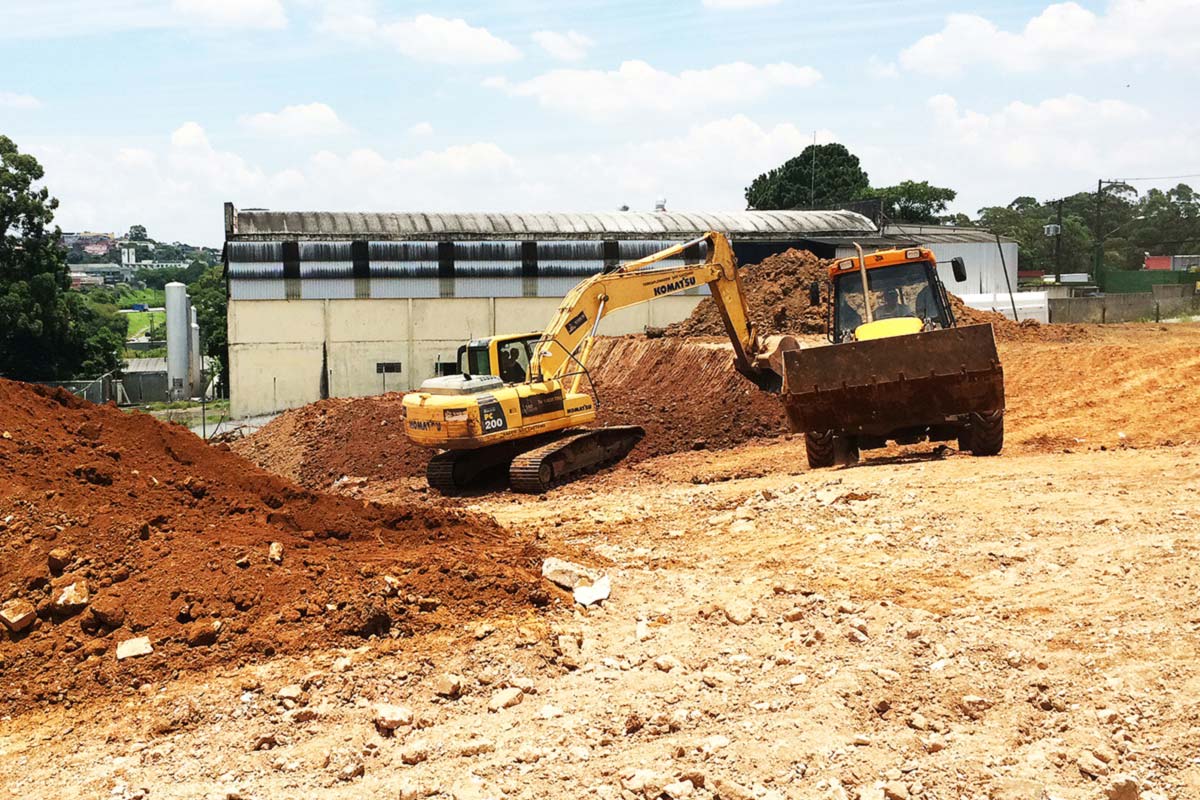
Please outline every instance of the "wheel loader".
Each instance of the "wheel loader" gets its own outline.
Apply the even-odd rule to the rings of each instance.
[[[645,434],[640,426],[585,427],[596,420],[598,398],[584,390],[583,381],[590,383],[588,360],[600,321],[613,311],[708,284],[732,344],[734,368],[764,390],[778,392],[782,386],[780,352],[797,344],[789,337],[759,338],[750,322],[735,258],[726,237],[713,232],[583,280],[566,296],[543,332],[496,336],[472,341],[460,353],[461,374],[432,378],[404,397],[402,407],[406,433],[415,444],[438,449],[426,468],[429,486],[448,494],[463,492],[498,470],[506,471],[511,489],[535,494],[622,460]],[[704,262],[679,266],[662,263],[700,245],[707,245]]]
[[[832,344],[783,352],[784,402],[791,430],[804,433],[808,465],[817,468],[857,462],[860,450],[884,447],[890,440],[902,445],[928,441],[956,440],[960,449],[981,456],[996,455],[1003,446],[1004,398],[1003,373],[990,324],[958,326],[932,252],[925,248],[892,249],[865,255],[856,244],[857,256],[838,260],[829,267],[827,332]],[[955,280],[965,281],[965,266],[961,258],[951,259]],[[810,303],[819,303],[820,284],[810,286]]]

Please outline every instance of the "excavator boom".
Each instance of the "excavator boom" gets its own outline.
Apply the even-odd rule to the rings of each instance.
[[[735,257],[727,239],[719,233],[710,232],[696,239],[670,247],[639,260],[628,262],[612,272],[598,274],[581,282],[566,296],[535,347],[530,370],[530,380],[560,379],[585,372],[587,359],[600,322],[606,315],[623,308],[707,285],[720,312],[734,352],[734,367],[763,390],[779,391],[782,384],[781,371],[768,364],[765,343],[756,335],[751,322]],[[663,263],[703,244],[708,246],[705,261],[696,264],[667,265]]]

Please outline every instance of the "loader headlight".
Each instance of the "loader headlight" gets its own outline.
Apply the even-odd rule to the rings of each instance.
[[[444,421],[449,422],[465,422],[468,418],[468,413],[466,409],[448,409],[444,411]]]

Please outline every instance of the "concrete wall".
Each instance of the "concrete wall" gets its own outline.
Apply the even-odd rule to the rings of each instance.
[[[1190,292],[1173,297],[1170,293],[1158,298],[1154,292],[1136,293],[1110,294],[1106,296],[1049,300],[1050,321],[1054,323],[1113,323],[1168,319],[1181,316],[1200,314],[1200,297]]]
[[[966,294],[960,295],[960,299],[970,308],[997,312],[1010,319],[1014,319],[1014,305],[1019,320],[1031,319],[1043,323],[1049,323],[1048,296],[1047,292],[1016,292],[1011,295],[1004,293]]]
[[[328,397],[364,396],[390,391],[408,391],[434,375],[436,361],[455,361],[458,347],[471,339],[497,334],[539,331],[552,317],[561,298],[512,297],[508,298],[416,298],[356,300],[237,300],[229,302],[230,384],[231,416],[238,417],[269,413],[306,404],[322,398],[322,367]],[[666,297],[618,311],[605,318],[598,331],[606,336],[641,332],[648,326],[660,327],[686,318],[703,296]],[[377,363],[400,363],[400,372],[378,372]]]

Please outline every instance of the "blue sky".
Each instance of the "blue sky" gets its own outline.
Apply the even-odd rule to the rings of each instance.
[[[245,207],[335,210],[571,210],[648,209],[661,196],[672,210],[742,208],[744,185],[813,141],[841,141],[857,154],[876,185],[923,178],[959,191],[955,209],[969,213],[1028,193],[1044,199],[1094,187],[1096,179],[1200,173],[1196,76],[1200,63],[1200,0],[1116,0],[1107,3],[736,0],[408,3],[361,0],[0,0],[0,131],[43,160],[62,228],[119,231],[140,222],[157,238],[220,244],[223,200]]]

